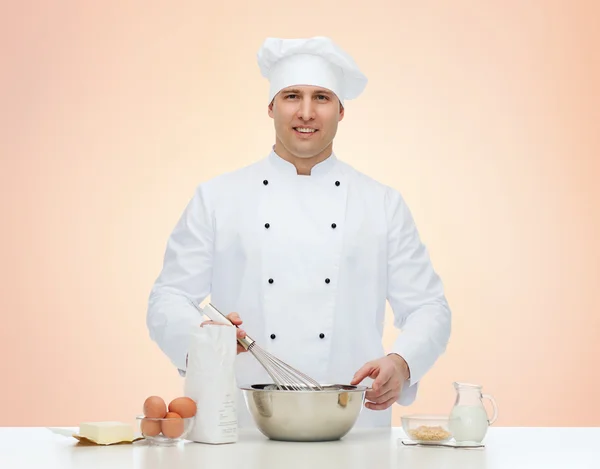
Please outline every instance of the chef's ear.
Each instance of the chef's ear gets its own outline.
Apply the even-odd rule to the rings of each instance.
[[[268,106],[268,113],[269,117],[273,118],[274,117],[273,113],[274,99],[273,99]]]
[[[345,111],[344,107],[342,103],[338,101],[339,103],[339,120],[337,121],[342,121],[344,117],[345,113]]]

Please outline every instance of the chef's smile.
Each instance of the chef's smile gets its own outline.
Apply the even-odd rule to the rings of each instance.
[[[310,138],[315,135],[318,131],[318,129],[316,129],[309,127],[293,127],[294,132],[298,137],[308,139],[306,138]]]

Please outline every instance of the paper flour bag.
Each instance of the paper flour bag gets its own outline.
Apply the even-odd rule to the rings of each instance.
[[[187,368],[184,389],[184,395],[194,400],[198,406],[193,427],[187,438],[195,442],[216,444],[237,442],[238,436],[237,407],[237,389],[234,364],[237,352],[236,330],[234,326],[214,324],[207,324],[201,327],[195,327],[191,334]]]

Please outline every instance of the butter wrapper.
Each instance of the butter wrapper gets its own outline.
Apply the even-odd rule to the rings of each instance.
[[[93,440],[85,437],[72,430],[63,428],[51,427],[47,427],[47,429],[54,433],[67,437],[72,437],[79,441],[79,444],[85,445],[96,446],[108,446],[128,444],[144,439],[143,435],[140,433],[135,433],[133,440],[125,440],[116,442],[106,443],[100,443]]]

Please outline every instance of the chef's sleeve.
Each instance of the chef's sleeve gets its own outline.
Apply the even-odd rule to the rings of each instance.
[[[407,362],[410,372],[410,378],[397,402],[402,405],[409,405],[415,400],[419,380],[431,369],[438,358],[446,349],[451,330],[451,312],[444,294],[443,286],[440,278],[433,269],[427,249],[420,239],[412,214],[402,196],[396,191],[389,189],[387,202],[388,214],[388,258],[387,297],[394,314],[394,325],[401,331],[394,343],[391,352],[399,354]]]
[[[177,368],[180,375],[185,376],[186,362],[191,326],[202,323],[202,315],[189,303],[190,299],[198,305],[210,294],[211,288],[214,230],[213,218],[207,204],[202,185],[199,185],[182,213],[167,242],[162,269],[151,290],[149,298],[147,314],[147,325],[151,339],[155,342]]]

